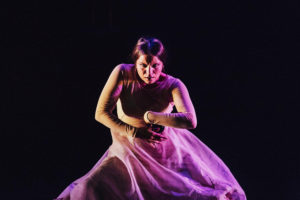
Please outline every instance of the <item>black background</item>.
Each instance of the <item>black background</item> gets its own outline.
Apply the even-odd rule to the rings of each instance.
[[[247,195],[248,199],[300,199],[299,184],[299,153],[297,136],[299,132],[292,126],[298,122],[299,104],[295,97],[299,94],[299,60],[299,44],[297,40],[299,33],[299,3],[288,1],[189,1],[142,1],[112,0],[108,1],[81,0],[77,1],[34,1],[12,2],[8,5],[2,6],[1,16],[4,21],[1,31],[1,45],[4,50],[1,61],[2,87],[2,98],[1,111],[3,119],[1,125],[2,151],[1,199],[51,199],[57,196],[69,183],[83,175],[97,162],[112,142],[109,130],[94,120],[94,113],[99,95],[113,67],[120,63],[130,63],[129,55],[133,46],[139,37],[149,35],[161,39],[168,51],[167,73],[179,78],[185,83],[188,88],[197,113],[198,127],[192,132],[213,150],[229,167]]]

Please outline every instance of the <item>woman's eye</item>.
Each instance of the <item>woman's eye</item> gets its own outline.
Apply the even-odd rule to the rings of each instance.
[[[153,66],[151,67],[156,68],[157,66],[157,64],[153,64]]]
[[[139,64],[143,67],[146,68],[148,66],[145,64]]]

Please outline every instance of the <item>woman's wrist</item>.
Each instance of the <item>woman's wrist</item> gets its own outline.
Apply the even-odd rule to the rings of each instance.
[[[144,121],[148,124],[154,124],[154,120],[151,118],[153,118],[152,113],[151,111],[147,111],[146,113],[145,111],[144,117]]]

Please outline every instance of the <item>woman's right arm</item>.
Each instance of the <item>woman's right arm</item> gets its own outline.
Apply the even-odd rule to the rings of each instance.
[[[166,139],[165,137],[158,133],[153,132],[151,129],[146,127],[142,128],[137,128],[125,123],[112,113],[113,109],[114,109],[122,91],[123,86],[122,65],[117,65],[114,69],[110,75],[100,95],[97,106],[95,116],[96,121],[101,123],[112,130],[119,133],[124,136],[130,136],[139,138],[144,139],[150,143],[156,143]]]
[[[114,69],[110,75],[100,95],[97,106],[95,114],[95,118],[96,120],[112,130],[117,132],[121,134],[122,135],[128,135],[132,136],[136,133],[136,128],[125,123],[112,113],[112,112],[116,105],[118,99],[119,99],[122,89],[123,85],[122,68],[121,70],[122,65],[117,65]]]

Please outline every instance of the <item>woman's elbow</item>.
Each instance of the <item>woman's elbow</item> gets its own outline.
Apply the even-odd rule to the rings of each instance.
[[[189,113],[187,117],[187,128],[190,129],[195,129],[197,126],[197,119],[195,115],[191,113]]]
[[[95,113],[95,117],[94,115],[96,121],[100,123],[102,123],[102,121],[104,113],[99,111],[96,111]]]
[[[95,114],[95,120],[98,122],[102,121],[101,120],[99,116],[100,115]]]
[[[189,129],[195,129],[197,126],[197,120],[195,119],[191,119],[190,121],[189,119],[188,128]]]

